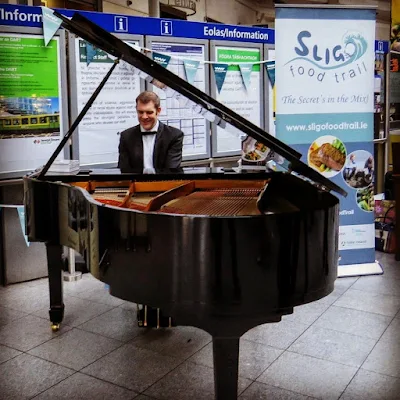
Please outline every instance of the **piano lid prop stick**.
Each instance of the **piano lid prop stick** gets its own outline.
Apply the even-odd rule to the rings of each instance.
[[[89,109],[108,80],[115,68],[119,62],[119,59],[115,59],[112,66],[105,76],[100,84],[93,93],[92,95],[81,111],[60,143],[55,151],[46,164],[43,168],[38,177],[39,179],[43,177],[47,172],[50,167],[69,139]]]

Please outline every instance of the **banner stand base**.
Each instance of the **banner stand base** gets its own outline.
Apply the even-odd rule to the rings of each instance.
[[[372,263],[356,264],[344,265],[338,266],[338,278],[345,277],[363,276],[368,275],[379,275],[383,274],[383,270],[379,262],[377,261]]]

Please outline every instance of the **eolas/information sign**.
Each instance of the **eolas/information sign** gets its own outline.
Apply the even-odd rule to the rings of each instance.
[[[374,161],[373,152],[374,72],[375,10],[363,8],[337,8],[328,6],[319,8],[278,7],[276,14],[276,77],[277,99],[276,134],[279,139],[291,145],[303,155],[301,160],[348,191],[348,197],[340,199],[339,266],[375,264],[375,242],[373,200]]]

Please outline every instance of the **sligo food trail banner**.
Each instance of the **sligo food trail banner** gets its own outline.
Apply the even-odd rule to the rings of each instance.
[[[354,8],[321,6],[313,8],[297,6],[276,6],[276,136],[302,153],[302,160],[320,173],[345,189],[348,193],[347,197],[340,196],[339,259],[339,277],[347,266],[359,272],[366,268],[368,274],[382,271],[375,261],[375,240],[373,198],[374,174],[373,122],[374,102],[374,74],[375,10],[364,7]]]

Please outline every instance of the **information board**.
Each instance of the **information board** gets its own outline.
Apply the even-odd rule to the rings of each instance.
[[[118,161],[118,148],[121,131],[138,124],[135,100],[144,86],[138,75],[134,73],[134,68],[125,62],[120,61],[95,101],[81,122],[74,137],[73,148],[74,158],[79,158],[81,165],[115,166]],[[72,79],[73,96],[76,100],[72,106],[73,120],[78,115],[111,67],[114,61],[114,57],[98,49],[93,59],[88,65],[86,54],[86,41],[74,37],[70,51],[72,55],[70,59],[75,61],[72,65],[71,75]],[[136,47],[141,45],[140,39],[124,39],[126,43]]]
[[[160,120],[166,124],[178,128],[184,132],[183,153],[183,159],[186,160],[209,157],[209,123],[184,102],[179,101],[160,89],[151,85],[151,90],[153,90],[160,96],[162,109],[160,117]],[[205,68],[204,62],[208,57],[208,50],[204,42],[192,40],[188,43],[174,40],[169,41],[152,38],[148,38],[145,45],[154,52],[171,57],[166,68],[183,79],[187,80],[184,64],[184,60],[193,60],[199,62],[192,84],[202,91],[207,93],[209,89],[208,81],[209,77],[208,68]]]
[[[213,61],[219,63],[229,65],[226,76],[220,91],[218,91],[214,76],[213,83],[213,97],[220,102],[259,127],[263,127],[263,111],[261,106],[262,100],[263,81],[261,71],[262,49],[256,45],[252,48],[249,43],[246,47],[235,45],[228,46],[215,43],[212,45]],[[232,155],[241,153],[241,138],[219,127],[213,127],[213,156]],[[250,64],[254,62],[250,76],[250,84],[246,87],[239,65],[240,64]]]
[[[42,36],[38,34],[7,32],[5,27],[0,35],[0,173],[15,172],[21,171],[21,176],[28,171],[34,170],[45,164],[59,143],[64,127],[62,108],[61,67],[62,50],[64,46],[64,36],[54,36],[46,48]],[[58,158],[63,159],[63,152]]]

